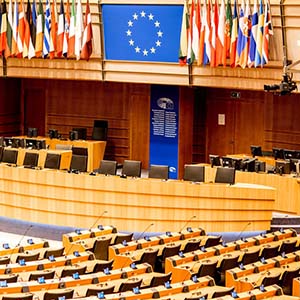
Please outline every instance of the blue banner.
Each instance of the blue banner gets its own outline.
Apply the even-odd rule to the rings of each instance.
[[[150,122],[151,120],[150,129],[150,164],[165,165],[169,165],[169,178],[177,179],[178,175],[178,131],[179,91],[179,87],[175,86],[151,85],[151,115]]]
[[[154,61],[159,62],[178,62],[178,57],[180,41],[180,36],[183,6],[181,5],[132,5],[102,4],[102,13],[104,33],[104,39],[105,59],[110,60]]]

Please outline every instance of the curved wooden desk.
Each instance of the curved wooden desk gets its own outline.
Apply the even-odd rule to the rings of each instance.
[[[83,228],[90,228],[94,223],[112,224],[120,230],[135,231],[143,232],[153,222],[151,232],[163,232],[167,229],[171,231],[181,231],[185,226],[205,228],[209,232],[227,232],[234,231],[241,232],[246,225],[248,230],[269,230],[274,208],[275,192],[273,188],[258,185],[238,184],[231,186],[224,184],[198,184],[177,180],[162,181],[158,179],[139,178],[135,179],[101,175],[93,176],[86,174],[70,174],[66,172],[55,170],[35,170],[18,167],[10,167],[3,163],[0,167],[0,208],[3,216],[42,223]],[[103,211],[108,211],[104,216]]]

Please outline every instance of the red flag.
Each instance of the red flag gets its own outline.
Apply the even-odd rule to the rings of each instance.
[[[58,24],[57,41],[57,57],[61,57],[63,52],[64,33],[65,27],[65,22],[64,5],[63,0],[61,0],[60,4],[60,8]]]
[[[92,29],[91,16],[90,12],[89,1],[87,0],[86,5],[86,9],[84,23],[83,44],[82,42],[81,58],[84,59],[89,60],[93,50],[92,45],[93,34]]]
[[[50,59],[53,59],[55,55],[55,53],[57,49],[57,28],[58,30],[57,17],[56,0],[52,0],[51,11],[51,22],[50,41],[50,51],[49,53]]]
[[[213,17],[211,21],[212,26],[211,27],[212,29],[211,34],[212,32],[211,43],[211,59],[210,66],[212,67],[216,67],[216,52],[218,35],[218,31],[219,13],[218,0],[215,0]]]

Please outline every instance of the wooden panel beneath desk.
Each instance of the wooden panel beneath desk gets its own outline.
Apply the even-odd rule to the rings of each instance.
[[[102,215],[100,222],[104,224],[113,224],[118,230],[143,231],[150,223],[154,223],[152,232],[163,232],[167,229],[173,231],[177,231],[186,226],[188,220],[195,216],[188,224],[193,227],[201,227],[209,231],[240,231],[247,223],[252,222],[246,230],[269,230],[274,206],[275,193],[274,189],[257,186],[235,186],[208,184],[197,185],[182,181],[172,180],[165,182],[153,179],[123,179],[116,176],[90,176],[86,174],[71,174],[61,171],[35,170],[0,165],[0,205],[3,216],[25,220],[50,224],[88,228]],[[106,210],[108,214],[102,214]]]

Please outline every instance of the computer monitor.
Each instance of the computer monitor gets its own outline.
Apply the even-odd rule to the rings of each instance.
[[[184,173],[183,180],[187,181],[198,182],[204,182],[205,178],[205,167],[203,166],[198,165],[186,164],[184,167]]]
[[[15,148],[23,148],[25,147],[25,143],[23,138],[12,138],[12,147]]]
[[[251,153],[253,157],[258,156],[263,156],[262,150],[261,146],[259,146],[251,145],[250,147]]]
[[[214,155],[210,154],[209,156],[209,160],[211,165],[211,167],[217,166],[221,166],[221,159],[219,155]]]
[[[4,149],[2,158],[2,162],[4,163],[15,164],[17,163],[18,151],[19,150],[11,149]]]
[[[293,150],[283,149],[283,155],[285,160],[288,160],[293,158],[297,158],[297,151]]]
[[[38,150],[43,149],[47,149],[46,140],[44,139],[37,139],[36,142],[36,149]]]
[[[23,165],[25,166],[36,167],[38,164],[38,159],[39,155],[38,153],[30,152],[26,152],[24,158]]]
[[[149,174],[149,178],[155,178],[167,180],[169,177],[169,167],[166,165],[156,165],[152,164],[150,165]]]
[[[284,160],[280,161],[276,161],[275,165],[275,169],[276,173],[281,174],[279,175],[285,174],[289,174],[291,173],[290,162],[289,160]]]
[[[241,164],[242,164],[241,170],[242,169],[244,171],[251,172],[255,172],[256,170],[256,158],[247,158],[249,159],[244,159]]]
[[[44,167],[45,168],[54,169],[58,169],[60,168],[60,164],[61,156],[60,154],[52,153],[47,153],[45,162]]]
[[[82,140],[86,140],[87,138],[87,128],[83,128],[78,127],[74,128],[73,127],[72,131],[77,132],[77,139]]]
[[[13,138],[11,137],[4,137],[4,139],[3,143],[4,147],[13,147]]]
[[[231,157],[223,156],[222,158],[222,162],[221,166],[224,167],[233,167],[233,161]]]
[[[279,148],[273,148],[272,150],[273,156],[275,160],[280,159],[284,159],[284,153],[283,149]]]
[[[233,185],[235,182],[235,174],[236,170],[234,168],[226,167],[218,167],[216,173],[215,179],[215,183],[227,183]]]
[[[49,129],[48,134],[50,139],[52,139],[56,138],[56,140],[59,136],[58,130],[56,129]]]

